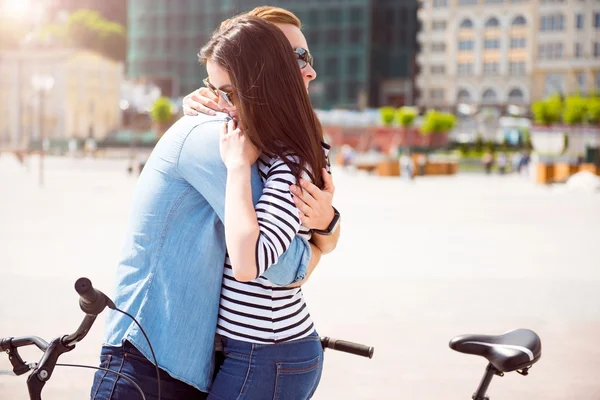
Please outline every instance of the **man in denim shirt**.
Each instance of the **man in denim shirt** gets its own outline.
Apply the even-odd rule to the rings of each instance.
[[[116,306],[136,317],[145,330],[154,349],[161,372],[162,399],[201,399],[210,388],[214,366],[214,342],[225,254],[223,219],[226,179],[226,169],[219,155],[219,132],[226,120],[226,114],[185,116],[170,128],[156,146],[139,178],[134,198],[129,230],[117,272]],[[147,394],[156,393],[156,369],[148,360],[152,360],[151,349],[137,326],[123,314],[112,311],[108,315],[106,335],[101,357],[101,367],[132,376]],[[296,237],[289,249],[265,275],[276,284],[287,285],[304,279],[308,268],[314,268],[320,257],[320,252],[309,243]],[[93,399],[130,399],[140,397],[127,381],[100,370],[95,377],[91,395]],[[253,198],[256,204],[262,192],[261,180],[256,167],[252,176]],[[331,205],[331,198],[322,201]]]

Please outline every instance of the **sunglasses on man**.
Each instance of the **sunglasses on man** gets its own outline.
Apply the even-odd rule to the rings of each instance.
[[[314,59],[313,58],[309,51],[303,48],[295,48],[294,50],[297,60],[300,69],[304,69],[308,65],[313,66]],[[204,85],[210,90],[217,96],[221,98],[230,106],[234,106],[232,99],[232,91],[227,92],[217,88],[211,84],[208,77],[203,80]]]

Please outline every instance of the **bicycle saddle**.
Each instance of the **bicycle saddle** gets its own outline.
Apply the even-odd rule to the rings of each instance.
[[[477,355],[485,357],[495,368],[501,372],[509,372],[525,368],[537,362],[541,355],[541,341],[539,337],[535,332],[525,329],[516,329],[500,335],[464,335],[458,336],[452,339],[449,344],[450,348],[462,353]]]

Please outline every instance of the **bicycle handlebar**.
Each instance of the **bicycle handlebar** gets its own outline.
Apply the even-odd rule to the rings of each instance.
[[[76,343],[82,340],[90,330],[96,318],[107,306],[114,309],[115,305],[108,297],[98,290],[94,289],[89,279],[80,277],[75,284],[75,289],[80,297],[79,306],[86,315],[77,330],[71,334],[56,338],[49,343],[38,337],[32,336],[16,338],[9,337],[0,340],[0,351],[8,353],[15,375],[21,375],[30,370],[31,366],[25,363],[18,353],[17,348],[34,344],[45,353],[32,374],[26,379],[30,398],[34,400],[41,400],[41,392],[45,384],[51,377],[59,356],[74,349]]]
[[[324,349],[327,348],[356,355],[366,357],[370,359],[373,357],[374,351],[374,347],[372,347],[360,344],[332,338],[326,337],[321,337],[321,342]]]
[[[76,344],[86,336],[98,315],[107,307],[116,309],[115,304],[101,291],[94,289],[89,279],[80,277],[75,284],[75,289],[80,297],[79,303],[82,311],[86,314],[77,330],[72,334],[56,338],[49,343],[43,339],[35,336],[30,336],[14,338],[10,337],[0,339],[0,351],[8,353],[10,361],[13,367],[13,372],[17,375],[22,375],[33,368],[33,372],[28,376],[27,383],[30,399],[35,400],[41,400],[41,393],[44,386],[51,377],[60,355],[74,349]],[[373,347],[327,337],[320,337],[321,343],[324,349],[326,348],[349,353],[365,357],[372,358],[374,351]],[[17,348],[31,345],[35,345],[45,353],[38,364],[27,364],[20,358]]]
[[[30,345],[35,344],[40,350],[45,351],[48,347],[48,343],[44,339],[34,336],[26,336],[28,337],[23,337],[15,338],[11,337],[0,339],[0,352],[5,352],[12,348],[16,348]]]

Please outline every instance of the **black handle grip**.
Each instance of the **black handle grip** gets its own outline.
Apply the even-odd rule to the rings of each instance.
[[[114,303],[105,295],[100,291],[93,288],[91,281],[87,278],[79,278],[75,284],[75,289],[80,296],[80,300],[79,302],[81,310],[86,314],[96,316],[102,312],[106,306],[113,309],[115,308]]]
[[[332,338],[327,337],[323,337],[321,340],[323,347],[335,350],[349,353],[369,358],[370,360],[373,356],[374,352],[374,347],[372,347],[360,344]]]
[[[8,337],[6,338],[2,338],[0,341],[0,352],[4,352],[10,349],[11,349],[12,345],[11,342],[13,338],[12,337]]]

